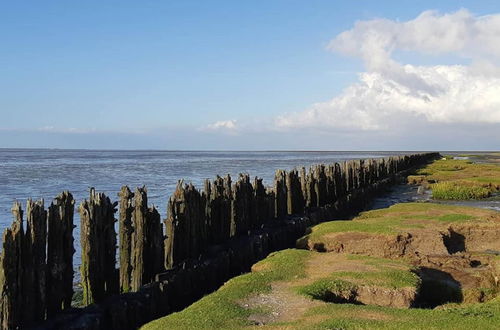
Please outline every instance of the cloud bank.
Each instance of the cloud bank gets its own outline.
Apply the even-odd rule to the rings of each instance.
[[[411,126],[416,120],[420,122],[451,124],[500,124],[500,26],[500,15],[476,16],[465,9],[444,15],[434,11],[425,11],[413,20],[402,22],[383,19],[356,22],[353,28],[338,35],[328,44],[328,50],[347,56],[361,58],[367,71],[359,74],[359,81],[348,87],[339,95],[328,101],[315,104],[305,111],[282,115],[275,119],[275,126],[280,129],[301,128],[314,128],[360,130],[384,130]],[[443,65],[425,66],[400,63],[393,58],[396,52],[435,56],[446,56],[467,61],[467,65]]]

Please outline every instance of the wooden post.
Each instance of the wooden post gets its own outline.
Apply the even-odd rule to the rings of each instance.
[[[286,177],[286,172],[283,170],[277,170],[275,174],[274,184],[275,198],[275,217],[278,219],[283,218],[287,213],[287,200]]]
[[[263,179],[255,177],[253,183],[253,189],[254,195],[253,200],[254,204],[253,208],[254,212],[255,222],[253,227],[258,228],[271,218],[271,215],[267,212],[269,212],[269,208],[267,204],[267,199],[266,190],[263,184]]]
[[[250,182],[249,174],[240,174],[238,181],[233,185],[232,194],[233,192],[231,219],[231,236],[247,234],[249,229],[252,227],[254,213],[252,208],[253,204],[253,188]]]
[[[290,170],[286,175],[287,200],[287,212],[289,215],[296,214],[301,214],[304,209],[304,200],[301,187],[301,182],[297,170]]]
[[[137,292],[142,285],[152,282],[157,273],[162,272],[164,259],[163,232],[159,213],[155,207],[148,208],[147,189],[144,187],[136,189],[134,196],[133,228],[131,252],[132,274],[131,289]]]
[[[44,208],[44,201],[42,200],[35,202],[29,199],[26,206],[27,222],[23,254],[24,273],[23,284],[23,296],[24,300],[23,309],[23,324],[28,325],[38,321],[44,320],[46,309],[46,271],[47,267],[46,260],[47,236],[47,213]]]
[[[184,217],[185,202],[184,193],[184,183],[182,180],[178,182],[175,192],[169,199],[167,206],[167,218],[165,221],[166,232],[165,247],[165,269],[172,269],[188,256],[188,251],[186,239],[189,230],[187,221]]]
[[[268,209],[267,213],[269,216],[268,222],[269,221],[276,219],[276,194],[274,190],[274,187],[266,187],[266,199],[267,209]]]
[[[219,244],[226,240],[230,235],[229,223],[230,213],[230,200],[226,199],[225,192],[224,179],[218,175],[213,182],[206,180],[204,185],[205,201],[205,213],[207,225],[207,236],[208,244]]]
[[[48,209],[48,237],[47,260],[47,280],[46,284],[47,300],[47,316],[51,317],[63,309],[70,308],[73,294],[73,255],[75,251],[73,244],[73,230],[74,200],[72,195],[67,190],[56,197]]]
[[[116,269],[116,233],[114,227],[115,220],[114,215],[116,209],[117,203],[112,203],[108,197],[101,193],[97,193],[91,187],[89,200],[84,200],[79,207],[81,223],[81,243],[82,253],[81,280],[83,292],[83,304],[86,305],[101,301],[107,296],[114,294],[118,292],[118,273]]]
[[[127,186],[123,186],[119,194],[120,201],[119,206],[119,249],[120,271],[119,273],[120,277],[120,292],[129,292],[131,288],[131,274],[132,270],[131,259],[131,246],[133,230],[132,221],[132,216],[134,208],[133,205],[133,199],[134,195]]]
[[[22,256],[23,244],[23,235],[22,212],[21,205],[16,201],[12,208],[14,220],[12,226],[4,231],[3,238],[3,249],[0,258],[0,318],[2,329],[14,329],[18,328],[22,325],[23,303],[23,294],[22,290],[23,272]]]
[[[345,196],[345,182],[343,177],[343,173],[341,164],[337,163],[335,163],[334,175],[335,187],[335,194],[337,199],[341,198]]]
[[[316,193],[316,206],[319,207],[326,205],[326,194],[327,190],[326,183],[325,166],[321,164],[314,166],[314,168],[313,173],[315,181],[314,189]]]

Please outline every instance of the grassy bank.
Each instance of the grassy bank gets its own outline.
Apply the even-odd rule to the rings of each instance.
[[[143,329],[229,329],[240,328],[251,324],[248,318],[252,313],[260,311],[245,308],[239,302],[250,296],[265,293],[271,291],[271,283],[277,281],[283,281],[304,277],[304,264],[309,252],[304,250],[285,250],[270,255],[253,267],[258,271],[239,276],[230,280],[216,292],[207,296],[196,302],[183,311],[152,322],[144,326]]]
[[[349,253],[347,244],[342,252],[318,252],[309,250],[291,249],[274,253],[252,267],[252,272],[232,279],[216,292],[205,297],[182,311],[162,318],[145,325],[143,329],[234,329],[260,327],[276,329],[496,329],[500,323],[500,298],[495,298],[497,289],[488,288],[492,293],[488,302],[469,304],[445,303],[434,309],[408,308],[423,284],[411,259],[382,257]],[[369,239],[385,242],[392,236],[397,236],[409,231],[411,239],[419,242],[419,233],[435,232],[434,237],[442,240],[444,230],[453,225],[459,228],[480,228],[485,225],[488,230],[500,224],[500,216],[497,212],[466,207],[450,206],[428,203],[410,203],[396,205],[386,209],[365,212],[352,221],[332,221],[313,227],[308,235],[301,239],[302,245],[311,246],[334,244],[339,235],[352,239],[355,245],[362,245],[358,235],[369,235]],[[458,258],[449,255],[454,264],[463,259],[469,263],[465,256]],[[481,248],[489,248],[487,240],[482,236]],[[465,274],[475,269],[469,267]],[[482,262],[482,269],[489,264]],[[417,257],[425,257],[420,251]],[[493,245],[498,240],[493,236]],[[423,235],[421,241],[428,241]],[[467,289],[464,283],[462,290]]]
[[[384,235],[393,235],[411,229],[422,229],[434,226],[447,226],[452,223],[456,224],[469,222],[477,224],[487,222],[490,217],[496,215],[498,212],[467,207],[437,204],[427,203],[403,203],[396,204],[388,208],[364,212],[352,220],[343,220],[327,222],[322,223],[311,228],[309,234],[298,240],[299,247],[304,245],[306,241],[313,244],[325,243],[323,238],[336,234],[353,232],[360,233]]]
[[[423,185],[431,188],[433,193],[433,198],[438,199],[460,200],[475,199],[479,199],[489,197],[500,189],[500,166],[493,164],[475,163],[470,160],[462,160],[446,158],[434,162],[423,168],[418,170],[416,174],[408,177],[409,182]]]

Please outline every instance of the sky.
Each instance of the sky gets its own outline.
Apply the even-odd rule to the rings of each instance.
[[[500,4],[496,1],[321,1],[317,0],[189,1],[0,1],[0,148],[47,148],[220,150],[498,150],[500,145]]]

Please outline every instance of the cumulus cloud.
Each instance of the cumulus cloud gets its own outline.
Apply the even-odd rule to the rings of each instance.
[[[434,11],[426,11],[411,21],[401,22],[383,19],[356,22],[353,28],[338,35],[328,44],[328,49],[346,56],[352,56],[362,59],[367,71],[359,75],[359,81],[345,89],[341,94],[328,101],[315,104],[303,112],[288,114],[276,118],[275,123],[278,128],[305,127],[328,127],[369,130],[386,129],[398,125],[409,124],[416,119],[436,123],[500,123],[500,67],[496,64],[500,59],[500,14],[484,16],[475,16],[465,9],[453,13],[441,14]],[[393,59],[393,53],[399,50],[429,55],[446,55],[450,54],[470,60],[471,65],[446,65],[424,66],[400,63]]]
[[[239,126],[237,120],[220,120],[222,121],[217,121],[213,123],[206,126],[203,130],[210,131],[216,131],[234,134],[238,131]]]

